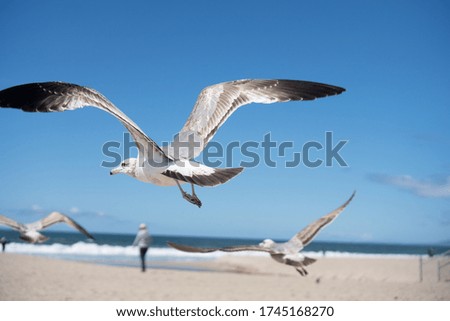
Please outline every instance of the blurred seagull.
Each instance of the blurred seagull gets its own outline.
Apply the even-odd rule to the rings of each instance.
[[[244,251],[257,251],[268,252],[275,261],[292,266],[303,276],[308,274],[305,267],[315,262],[317,260],[305,256],[299,253],[303,248],[309,244],[320,230],[331,222],[341,213],[354,197],[355,191],[348,200],[343,205],[309,225],[295,235],[288,241],[284,243],[277,243],[270,239],[266,239],[258,245],[250,245],[234,246],[219,248],[200,248],[178,244],[171,242],[167,242],[170,247],[186,252],[207,253],[217,251],[229,252]]]
[[[49,238],[45,236],[38,232],[54,224],[59,223],[65,223],[81,232],[89,238],[94,240],[94,237],[85,230],[85,229],[72,219],[65,215],[61,213],[57,212],[52,212],[46,217],[40,220],[33,223],[25,224],[19,223],[13,220],[2,215],[0,215],[0,224],[8,226],[20,233],[20,238],[25,241],[31,243],[42,243],[49,239]]]
[[[111,102],[96,90],[74,84],[59,82],[30,83],[11,87],[0,91],[0,107],[20,109],[27,112],[61,112],[91,106],[98,108],[115,116],[127,129],[133,137],[138,148],[138,158],[130,158],[123,161],[119,167],[113,169],[110,174],[124,173],[141,181],[163,186],[172,186],[177,185],[184,199],[200,207],[202,203],[195,193],[194,186],[215,186],[226,182],[242,172],[243,168],[211,168],[192,160],[199,155],[220,127],[239,107],[252,103],[271,103],[314,99],[342,93],[346,90],[340,87],[307,81],[291,80],[254,80],[248,79],[221,83],[207,87],[201,91],[196,103],[184,126],[169,146],[161,147],[144,133],[138,126]],[[181,188],[180,183],[191,183],[192,194],[187,193]]]

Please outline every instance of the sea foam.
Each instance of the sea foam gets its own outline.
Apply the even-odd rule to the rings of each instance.
[[[138,248],[131,246],[123,246],[102,244],[79,242],[69,245],[65,245],[57,243],[51,244],[38,244],[16,243],[14,242],[7,245],[7,252],[24,254],[41,255],[61,257],[70,257],[74,259],[79,256],[87,258],[92,257],[93,260],[103,257],[136,257],[138,254]],[[232,253],[218,252],[206,253],[202,254],[198,253],[189,253],[180,251],[167,247],[151,247],[148,253],[148,257],[157,260],[195,260],[212,259],[224,256],[266,256],[268,253],[260,252],[236,252]],[[383,257],[390,258],[406,258],[417,257],[417,255],[399,254],[373,254],[344,252],[326,251],[312,252],[302,252],[303,255],[315,258],[328,257],[350,257],[373,258],[379,258]]]

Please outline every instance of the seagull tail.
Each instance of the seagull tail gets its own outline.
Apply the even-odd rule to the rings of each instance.
[[[243,167],[239,167],[237,168],[215,168],[213,174],[211,174],[208,179],[206,176],[207,180],[205,186],[213,186],[217,185],[222,184],[230,180],[242,172],[244,168]],[[210,185],[207,184],[210,183]]]
[[[236,176],[242,172],[244,168],[240,167],[236,168],[211,168],[203,165],[197,170],[193,169],[190,173],[186,175],[186,174],[176,170],[166,170],[163,175],[186,182],[194,184],[200,186],[214,186],[222,184],[228,181]],[[207,168],[207,170],[204,169]]]
[[[303,265],[307,266],[314,263],[315,261],[316,263],[316,259],[315,259],[308,257],[305,256],[303,262],[302,260]]]

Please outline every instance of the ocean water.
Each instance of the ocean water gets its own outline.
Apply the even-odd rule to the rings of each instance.
[[[45,235],[51,238],[43,244],[29,244],[20,240],[17,232],[6,230],[0,230],[0,237],[5,236],[10,242],[6,247],[6,252],[45,256],[69,260],[84,261],[101,264],[127,266],[139,266],[138,249],[131,246],[135,236],[134,234],[116,234],[94,233],[95,241],[88,240],[82,235],[78,233],[45,231]],[[167,245],[167,241],[202,247],[217,247],[247,244],[258,244],[262,239],[242,239],[199,237],[192,237],[157,235],[153,239],[153,243],[147,255],[147,260],[151,268],[153,264],[164,264],[164,262],[183,262],[209,260],[226,255],[246,255],[265,256],[265,253],[257,252],[243,252],[231,253],[216,252],[205,254],[188,253],[175,250]],[[398,258],[425,255],[431,248],[436,255],[450,250],[450,246],[436,245],[415,245],[393,244],[320,242],[313,242],[304,249],[304,253],[313,257],[330,256],[362,256],[367,257],[394,256]]]

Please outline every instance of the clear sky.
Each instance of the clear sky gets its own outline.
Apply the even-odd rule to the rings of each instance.
[[[267,132],[277,142],[291,141],[293,146],[274,168],[262,164],[246,170],[227,184],[211,188],[198,188],[197,193],[205,205],[200,209],[182,199],[177,187],[160,187],[140,182],[124,175],[109,176],[109,169],[101,166],[102,161],[109,160],[101,151],[107,141],[121,141],[125,128],[110,115],[93,108],[62,113],[33,114],[7,109],[0,110],[0,213],[24,222],[34,220],[53,210],[66,212],[92,232],[134,233],[139,223],[146,222],[154,234],[271,238],[288,238],[309,223],[340,205],[356,190],[358,194],[345,212],[317,237],[322,240],[415,243],[438,243],[450,240],[450,34],[450,4],[446,1],[107,1],[1,1],[0,6],[0,88],[31,82],[59,80],[96,88],[112,101],[157,142],[169,141],[185,122],[201,89],[214,83],[245,78],[275,78],[309,80],[341,86],[348,90],[341,95],[309,102],[246,106],[235,112],[213,139],[224,146],[232,142],[262,141]],[[341,167],[335,160],[331,166],[285,168],[283,162],[310,140],[324,145],[326,132],[333,132],[333,143],[348,141],[339,153],[349,166]],[[232,159],[233,166],[249,159],[235,150]],[[313,160],[325,157],[324,150],[315,150],[309,155]],[[263,158],[263,149],[255,150]]]

